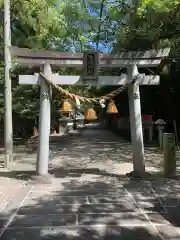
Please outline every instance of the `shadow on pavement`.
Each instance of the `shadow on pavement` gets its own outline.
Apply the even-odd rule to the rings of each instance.
[[[35,186],[33,191],[29,191],[29,197],[25,199],[23,204],[18,210],[11,221],[8,226],[6,224],[8,220],[5,215],[1,217],[1,227],[3,235],[1,236],[1,240],[10,240],[14,239],[18,240],[27,239],[32,239],[36,240],[43,239],[68,239],[72,240],[83,239],[121,239],[132,240],[136,239],[157,240],[161,239],[158,234],[146,220],[144,215],[140,213],[135,203],[133,202],[128,202],[128,197],[124,191],[124,188],[120,188],[116,190],[115,185],[102,182],[86,183],[77,182],[75,180],[70,183],[57,184],[55,188],[50,187]],[[5,214],[10,216],[15,210],[15,209]],[[8,227],[3,233],[3,227]],[[57,190],[62,186],[63,190]]]
[[[129,181],[124,182],[113,179],[98,177],[92,177],[91,183],[81,178],[80,180],[73,179],[63,182],[56,178],[52,185],[40,185],[26,186],[22,187],[20,191],[24,191],[23,196],[18,191],[16,197],[19,197],[19,201],[13,209],[9,206],[1,213],[0,222],[1,233],[0,240],[10,240],[14,239],[18,240],[27,239],[39,240],[41,239],[46,240],[50,239],[73,240],[81,239],[92,240],[98,239],[113,240],[119,239],[126,240],[162,240],[160,233],[167,237],[169,233],[164,233],[170,224],[166,219],[159,214],[157,209],[153,211],[155,205],[158,200],[156,196],[152,193],[153,183],[157,189],[161,186],[154,183],[145,182],[137,183],[133,183]],[[152,203],[152,210],[148,212],[146,208],[141,205],[144,203]],[[163,238],[166,239],[180,239],[180,235],[176,234],[176,238]]]
[[[116,177],[117,179],[126,178],[126,176],[124,175],[120,175],[101,170],[97,168],[89,168],[81,169],[77,168],[73,169],[66,169],[62,167],[60,168],[56,168],[49,171],[49,172],[53,177],[60,178],[65,178],[69,177],[78,178],[85,174],[90,174],[102,176]],[[36,175],[36,171],[26,171],[22,170],[24,171],[16,171],[4,172],[0,172],[0,177],[10,178],[15,179],[23,180],[24,181],[29,181],[32,176]]]
[[[162,196],[161,201],[165,207],[167,211],[167,213],[165,213],[161,212],[161,215],[173,225],[177,227],[180,227],[180,198],[175,196],[173,197],[163,197]]]
[[[79,168],[97,168],[101,169],[101,171],[109,169],[111,170],[106,172],[113,172],[117,174],[120,174],[132,171],[132,149],[131,145],[113,134],[113,133],[107,130],[98,129],[94,130],[91,128],[84,130],[79,134],[75,133],[70,134],[66,136],[50,136],[50,155],[49,168],[55,168],[62,167],[65,169],[70,168],[74,169]],[[28,145],[16,148],[15,151],[16,152],[15,161],[11,164],[10,168],[13,170],[26,169],[26,170],[33,169],[34,171],[36,165],[37,145],[37,139],[32,139],[32,141],[29,141]],[[161,151],[152,147],[151,147],[145,149],[145,158],[146,164],[148,171],[157,172],[161,175],[161,171],[163,168],[163,159]],[[128,170],[123,171],[124,168]]]
[[[30,177],[36,173],[33,171],[14,171],[1,173],[1,177],[17,179],[23,184],[17,184],[12,187],[0,186],[5,190],[0,190],[0,194],[9,196],[9,191],[13,188],[17,188],[15,195],[0,215],[0,240],[51,240],[55,239],[68,240],[78,240],[82,239],[91,240],[114,240],[118,239],[127,240],[179,240],[180,236],[175,226],[179,226],[178,219],[178,208],[168,206],[168,198],[174,197],[178,200],[177,196],[180,191],[180,186],[179,181],[172,180],[134,181],[122,179],[120,174],[116,174],[94,167],[90,168],[89,165],[83,165],[83,154],[90,155],[95,151],[95,155],[91,161],[103,163],[104,159],[103,154],[107,155],[106,151],[116,158],[119,154],[118,149],[120,149],[123,158],[119,160],[112,159],[112,161],[131,161],[125,155],[124,159],[122,154],[127,155],[127,143],[120,142],[111,135],[112,139],[104,139],[102,134],[99,139],[98,133],[93,139],[91,132],[87,131],[87,135],[79,137],[80,145],[77,141],[76,136],[63,141],[58,145],[57,139],[52,146],[56,150],[61,151],[63,144],[67,146],[62,155],[66,158],[62,165],[49,171],[54,177],[52,185],[31,185],[26,183]],[[67,163],[67,157],[70,151],[72,157]],[[173,215],[172,208],[176,211],[177,216]],[[128,148],[128,154],[132,151]],[[102,157],[97,159],[98,154]],[[85,162],[89,161],[86,157]],[[86,150],[90,147],[89,152]]]

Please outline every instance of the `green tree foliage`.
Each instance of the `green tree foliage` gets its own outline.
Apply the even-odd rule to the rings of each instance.
[[[117,43],[113,51],[117,51],[118,48],[125,49],[134,49],[132,50],[141,49],[145,49],[165,47],[170,46],[173,50],[179,48],[179,39],[180,34],[179,30],[180,4],[180,0],[174,1],[167,1],[157,0],[159,1],[151,0],[142,0],[138,6],[136,10],[136,14],[134,16],[134,8],[127,5],[125,6],[126,10],[123,11],[124,15],[129,11],[128,17],[125,24],[119,27],[119,31],[118,44]],[[122,9],[118,12],[122,14]]]
[[[117,53],[123,49],[134,49],[132,50],[143,49],[156,48],[168,46],[172,46],[172,54],[179,55],[180,43],[180,12],[179,8],[180,4],[180,0],[172,0],[168,1],[156,0],[149,0],[133,1],[133,5],[121,0],[103,0],[99,1],[87,0],[69,0],[65,1],[61,0],[11,0],[11,16],[12,38],[12,45],[23,47],[39,49],[54,49],[60,51],[78,51],[82,52],[87,49],[92,48],[92,42],[95,48],[99,48],[101,45],[108,47],[111,52]],[[37,86],[21,86],[13,83],[13,110],[18,114],[25,117],[32,117],[33,113],[38,112],[39,98],[39,90]],[[91,87],[81,88],[75,88],[71,86],[67,88],[72,92],[89,96],[105,94],[110,88]],[[37,72],[35,69],[30,70],[19,68],[13,72],[13,81],[17,83],[18,74],[23,74]],[[79,74],[79,69],[59,69],[60,74]],[[53,92],[53,102],[59,103],[59,94]],[[3,47],[3,29],[1,24],[0,31],[0,43]],[[3,64],[0,68],[1,81],[3,81]],[[0,101],[0,108],[1,114],[3,109],[3,101]],[[1,85],[1,96],[3,96],[3,88]],[[1,0],[0,7],[3,7],[3,1]],[[55,108],[58,105],[54,104]]]
[[[88,47],[87,39],[90,36],[84,37],[82,31],[90,32],[90,30],[85,28],[80,21],[84,21],[84,19],[88,19],[88,15],[86,9],[82,12],[82,6],[80,12],[80,5],[75,1],[65,5],[63,1],[31,0],[13,0],[11,3],[11,17],[12,39],[12,45],[23,47],[38,49],[56,49],[62,51],[81,51]],[[13,110],[21,116],[31,118],[33,115],[38,113],[39,105],[39,95],[38,86],[26,86],[15,84],[13,84]],[[30,71],[27,69],[17,68],[13,73],[12,79],[17,82],[18,76],[20,74],[25,74]],[[3,28],[1,29],[1,45],[3,45]],[[81,93],[82,89],[77,89],[70,89],[72,91]],[[66,71],[67,74],[75,72],[71,69]],[[86,88],[84,90],[87,94],[90,90]],[[1,105],[1,110],[3,113],[3,100]],[[1,87],[1,93],[3,97],[3,87]],[[54,94],[57,99],[59,100],[58,94]],[[0,75],[3,81],[3,74]],[[60,70],[61,74],[64,70]],[[31,72],[33,74],[33,68]],[[3,65],[1,69],[3,70]]]

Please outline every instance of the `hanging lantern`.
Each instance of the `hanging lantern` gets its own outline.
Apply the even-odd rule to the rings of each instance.
[[[114,114],[118,113],[118,110],[114,102],[114,101],[111,100],[108,104],[107,113],[110,114]]]
[[[85,120],[91,121],[89,120],[97,120],[97,118],[96,111],[92,108],[88,108],[87,111],[86,109],[84,114]]]
[[[73,108],[72,110],[72,106],[66,99],[63,103],[61,110],[63,112],[67,113],[72,112]]]

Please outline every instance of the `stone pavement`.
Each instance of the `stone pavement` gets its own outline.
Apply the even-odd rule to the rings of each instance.
[[[72,240],[83,239],[90,240],[105,239],[114,240],[118,239],[127,240],[140,240],[144,239],[149,240],[180,240],[180,220],[179,195],[180,191],[179,182],[173,181],[161,181],[155,182],[145,181],[137,182],[99,175],[90,174],[77,177],[70,177],[67,179],[59,178],[55,178],[52,185],[30,185],[23,182],[17,182],[5,187],[0,187],[1,197],[6,190],[11,191],[12,197],[8,205],[1,209],[0,222],[0,240],[40,240],[53,239]]]
[[[180,205],[179,201],[180,193],[180,186],[179,181],[172,180],[154,179],[154,181],[133,181],[119,176],[128,169],[122,167],[130,164],[131,160],[129,144],[120,139],[109,132],[100,130],[93,131],[87,129],[81,136],[64,139],[52,144],[51,149],[53,156],[51,165],[53,170],[54,176],[52,185],[38,185],[29,184],[28,179],[19,174],[9,175],[4,173],[0,178],[0,240],[51,240],[49,239],[76,240],[82,239],[91,240],[114,240],[118,239],[127,240],[180,240]],[[156,156],[150,149],[146,156],[149,154]],[[16,163],[19,168],[20,161]],[[33,160],[29,163],[33,166]]]
[[[72,168],[77,169],[85,169],[89,168],[98,169],[114,173],[120,174],[124,174],[133,170],[132,159],[132,147],[130,146],[132,145],[120,138],[110,131],[106,130],[94,129],[91,128],[87,129],[81,134],[77,136],[76,134],[69,136],[51,136],[50,152],[50,156],[49,169],[57,168],[66,169]],[[15,152],[16,152],[15,161],[11,164],[10,168],[14,170],[35,170],[36,163],[37,143],[37,139],[24,146],[16,147]],[[145,148],[145,157],[147,170],[151,172],[158,172],[162,170],[162,166],[163,160],[162,151],[152,147],[147,147],[149,148]]]

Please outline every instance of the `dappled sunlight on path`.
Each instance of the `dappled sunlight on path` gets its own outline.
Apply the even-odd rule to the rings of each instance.
[[[133,170],[132,159],[132,149],[131,144],[127,142],[115,135],[111,131],[105,130],[91,129],[87,129],[83,134],[76,139],[74,138],[71,144],[64,146],[63,150],[61,151],[60,156],[55,157],[53,161],[56,167],[60,166],[64,168],[97,168],[101,170],[104,170],[118,174],[124,174]],[[150,148],[145,149],[145,158],[146,162],[147,170],[154,171],[158,171],[162,169],[162,152],[155,148]]]
[[[33,240],[52,240],[56,239],[69,240],[76,240],[80,239],[93,240],[114,240],[118,239],[127,240],[140,240],[144,239],[149,240],[176,240],[180,239],[180,231],[179,224],[180,224],[179,203],[180,188],[179,182],[173,181],[140,181],[120,180],[115,177],[100,176],[89,174],[89,178],[82,176],[78,177],[60,178],[54,178],[52,185],[30,184],[24,185],[21,180],[18,184],[12,181],[8,188],[12,193],[11,200],[1,212],[0,217],[0,240],[10,240],[14,239],[19,240]],[[7,186],[0,186],[0,201],[3,198],[2,193],[6,194]],[[12,192],[13,188],[16,193]]]
[[[55,168],[70,169],[97,169],[117,174],[125,174],[133,170],[132,159],[132,148],[130,143],[122,139],[109,130],[94,128],[89,127],[78,135],[62,136],[52,136],[50,144],[50,155],[49,168],[51,169]],[[26,148],[22,148],[17,149],[16,158],[15,162],[12,164],[11,168],[15,170],[24,169],[30,170],[34,170],[36,165],[37,141],[33,140]],[[147,171],[154,172],[160,172],[163,168],[162,164],[163,162],[163,158],[162,151],[157,148],[153,147],[145,147],[145,159]]]
[[[180,185],[179,180],[167,180],[160,178],[155,178],[150,181],[146,180],[136,181],[129,180],[124,174],[132,169],[131,145],[118,137],[108,130],[87,129],[78,135],[74,135],[63,137],[54,136],[51,140],[51,144],[50,171],[53,175],[53,179],[52,184],[48,185],[35,184],[28,180],[32,172],[24,172],[24,166],[32,170],[35,169],[35,157],[37,146],[35,141],[30,144],[26,150],[26,155],[28,152],[28,158],[17,159],[12,168],[19,170],[9,173],[1,173],[0,180],[0,240],[10,240],[14,239],[19,240],[60,240],[115,240],[119,239],[126,240],[180,240]],[[154,148],[146,148],[145,152],[147,169],[153,167],[160,170],[162,163],[162,152]]]

